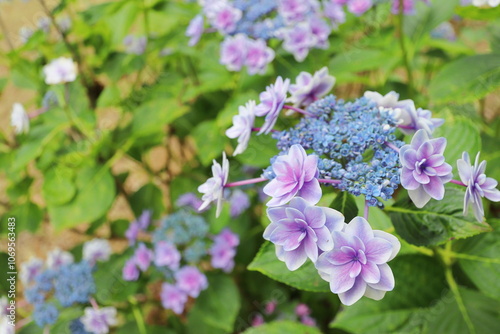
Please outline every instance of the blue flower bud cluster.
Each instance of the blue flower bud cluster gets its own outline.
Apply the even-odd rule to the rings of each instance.
[[[208,225],[204,219],[200,216],[192,214],[185,210],[181,210],[170,215],[163,219],[158,229],[153,234],[153,242],[156,243],[161,240],[163,240],[178,245],[184,245],[190,243],[193,239],[205,237],[208,232]]]
[[[292,145],[297,144],[301,145],[304,149],[313,151],[320,158],[318,164],[320,178],[340,180],[340,184],[335,186],[341,190],[346,191],[356,196],[365,195],[369,206],[382,206],[380,199],[387,200],[391,198],[393,193],[400,183],[399,177],[401,168],[398,153],[385,144],[390,143],[399,148],[405,143],[396,139],[394,134],[396,127],[396,121],[390,113],[378,108],[375,103],[364,97],[351,102],[347,102],[330,95],[313,103],[307,108],[307,112],[315,116],[302,118],[300,122],[293,128],[272,134],[274,138],[278,140],[277,146],[283,152],[287,152]]]

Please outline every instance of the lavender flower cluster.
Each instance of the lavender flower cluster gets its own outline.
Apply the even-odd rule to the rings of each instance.
[[[239,241],[239,237],[228,229],[222,230],[218,235],[212,236],[208,234],[208,225],[204,219],[185,210],[180,210],[162,220],[160,225],[151,232],[147,230],[151,222],[151,211],[145,211],[136,221],[131,223],[126,233],[131,246],[135,247],[134,255],[123,266],[123,278],[128,281],[138,280],[141,272],[146,272],[152,264],[156,270],[163,274],[165,281],[162,285],[160,296],[164,308],[171,310],[177,314],[182,314],[189,297],[197,298],[201,292],[208,287],[208,281],[205,274],[196,266],[209,254],[212,268],[218,268],[230,273],[234,266],[234,258]],[[145,243],[137,241],[141,234],[152,240],[152,248],[148,248]]]
[[[332,95],[324,97],[333,86],[334,78],[329,76],[326,68],[313,74],[301,73],[293,85],[280,77],[260,94],[260,105],[252,101],[239,109],[239,115],[233,118],[234,125],[226,133],[231,138],[238,138],[238,146],[235,153],[242,153],[246,148],[252,131],[272,133],[281,152],[271,159],[271,166],[265,170],[261,178],[228,183],[229,162],[224,153],[222,167],[214,160],[213,175],[198,190],[204,194],[202,208],[214,201],[220,205],[224,188],[269,181],[262,191],[272,198],[267,203],[267,214],[271,223],[264,232],[263,238],[275,244],[277,258],[285,263],[289,271],[297,270],[309,259],[314,263],[320,276],[330,283],[331,292],[338,294],[343,304],[351,305],[363,296],[378,300],[394,288],[394,277],[387,263],[395,257],[401,247],[398,239],[390,234],[372,229],[368,221],[369,206],[381,205],[379,198],[390,199],[395,189],[401,184],[417,207],[422,209],[431,199],[442,200],[445,195],[445,184],[449,182],[466,187],[464,202],[464,216],[472,203],[477,221],[482,221],[484,213],[481,197],[500,202],[500,190],[496,189],[498,182],[485,176],[486,161],[479,163],[479,152],[473,167],[467,152],[457,163],[461,181],[452,179],[452,166],[445,161],[444,153],[447,143],[446,138],[432,138],[433,129],[443,124],[444,120],[433,118],[429,110],[417,108],[412,100],[399,100],[399,95],[393,91],[384,96],[375,92],[366,92],[364,97],[352,102],[339,101]],[[341,212],[329,208],[317,206],[322,196],[321,184],[331,185],[342,191],[347,191],[357,196],[365,195],[364,217],[356,217],[347,225]],[[292,129],[280,131],[274,129],[278,116],[284,108],[305,115]],[[413,137],[410,144],[397,140],[395,134],[396,129]],[[266,117],[262,128],[254,128],[255,116]],[[295,106],[288,106],[285,102],[293,102]]]
[[[307,326],[316,327],[316,319],[311,316],[311,310],[307,304],[300,303],[295,306],[293,315],[288,314],[287,310],[280,310],[280,304],[275,300],[271,300],[265,304],[264,308],[263,313],[258,313],[252,318],[251,325],[253,327],[257,327],[262,325],[266,323],[266,320],[278,319],[287,318],[294,318],[298,321]]]
[[[292,54],[297,61],[301,62],[306,58],[311,49],[326,49],[329,45],[328,39],[331,32],[346,20],[346,10],[359,17],[375,5],[375,1],[369,0],[326,0],[322,1],[314,0],[260,0],[256,1],[244,0],[199,0],[203,12],[196,16],[190,23],[186,31],[186,36],[190,37],[189,46],[197,44],[204,32],[219,32],[225,38],[221,45],[220,58],[220,63],[224,65],[231,71],[239,71],[245,66],[250,75],[265,73],[267,65],[274,59],[275,53],[267,44],[270,39],[277,39],[281,41],[284,49]],[[402,10],[405,15],[414,14],[415,0],[404,0]],[[400,10],[400,0],[393,0],[392,12],[398,14]],[[210,28],[204,29],[206,19],[209,24]]]
[[[81,332],[71,329],[73,333],[108,333],[110,326],[116,325],[116,309],[112,307],[99,308],[91,296],[97,291],[92,274],[98,261],[107,261],[111,253],[110,244],[104,239],[94,239],[85,243],[83,247],[83,258],[81,262],[75,264],[73,254],[56,248],[49,253],[46,261],[36,258],[22,264],[20,275],[21,281],[27,288],[25,292],[26,301],[34,305],[33,317],[36,324],[41,327],[54,324],[59,318],[58,304],[64,308],[79,304],[94,304],[85,309],[85,313],[82,317],[75,319],[70,327],[74,327],[76,323],[80,324]]]

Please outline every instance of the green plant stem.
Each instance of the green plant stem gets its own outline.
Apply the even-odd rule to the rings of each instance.
[[[132,296],[131,295],[128,299],[132,306],[134,317],[136,321],[140,334],[147,334],[146,328],[143,316],[139,309],[137,304],[137,300]]]
[[[448,242],[446,245],[444,250],[439,250],[437,252],[440,256],[442,260],[445,265],[445,277],[450,289],[454,296],[460,311],[468,328],[470,334],[476,334],[476,332],[468,313],[459,290],[458,285],[453,276],[452,268],[453,260],[453,253],[451,249],[452,242]]]
[[[403,62],[406,69],[408,82],[408,87],[410,99],[412,97],[414,88],[413,78],[413,74],[410,62],[409,57],[408,51],[406,47],[404,32],[404,19],[403,4],[403,0],[398,0],[400,1],[399,6],[398,23],[398,27],[399,41],[402,53]]]
[[[487,263],[500,264],[500,258],[490,258],[477,256],[473,255],[458,253],[454,252],[450,252],[450,255],[454,257],[455,258],[468,260],[475,261],[483,262]]]
[[[0,16],[0,27],[6,40],[9,47],[10,51],[13,51],[14,50],[14,46],[10,38],[9,33],[7,29],[6,25],[1,15]]]

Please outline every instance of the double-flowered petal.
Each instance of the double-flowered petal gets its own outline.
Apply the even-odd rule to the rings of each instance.
[[[214,160],[213,162],[212,171],[213,176],[210,178],[203,184],[198,187],[198,192],[205,194],[202,196],[203,204],[197,209],[200,211],[205,209],[212,202],[216,201],[217,205],[216,216],[218,217],[222,209],[222,204],[224,187],[227,182],[229,171],[229,163],[226,157],[225,153],[223,153],[223,157],[222,166]]]
[[[410,197],[417,207],[421,208],[432,198],[439,200],[443,199],[444,195],[444,183],[449,182],[452,176],[451,172],[452,168],[445,160],[443,153],[446,146],[446,139],[442,138],[430,139],[426,131],[419,129],[412,139],[411,144],[401,147],[399,155],[402,166],[401,175],[401,183],[403,187],[407,189]]]
[[[277,256],[280,260],[285,262],[289,270],[295,270],[302,266],[309,257],[314,263],[317,259],[320,251],[327,251],[333,248],[332,232],[341,230],[344,226],[344,216],[339,212],[329,208],[313,206],[302,198],[296,197],[286,206],[268,208],[267,213],[271,223],[266,229],[264,233],[264,238],[272,242],[276,245],[276,252]]]
[[[400,249],[400,244],[396,237],[382,231],[373,231],[369,223],[363,217],[356,217],[340,231],[333,231],[332,236],[334,248],[321,254],[315,264],[321,277],[330,283],[330,288],[333,293],[337,293],[342,303],[346,305],[351,305],[357,301],[363,296],[378,300],[382,298],[386,291],[391,291],[395,284],[392,272],[386,262],[392,260]]]
[[[322,195],[321,187],[317,179],[319,172],[317,165],[318,159],[316,155],[307,155],[302,146],[298,145],[293,145],[290,149],[287,155],[278,156],[272,166],[274,172],[276,177],[264,187],[263,192],[273,198],[266,205],[270,207],[283,205],[290,201],[293,197],[299,196],[312,204],[317,204]]]

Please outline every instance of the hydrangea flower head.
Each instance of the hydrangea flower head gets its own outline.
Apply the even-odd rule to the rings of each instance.
[[[248,195],[243,191],[239,189],[235,189],[232,193],[229,199],[230,209],[230,215],[233,219],[241,215],[244,211],[250,207],[250,200]]]
[[[372,0],[350,0],[348,4],[347,3],[348,9],[349,11],[357,16],[361,15],[370,9],[373,5]]]
[[[238,145],[235,150],[233,155],[235,156],[238,154],[243,153],[246,149],[251,136],[252,129],[254,125],[255,115],[255,110],[256,104],[254,100],[250,100],[244,106],[240,106],[238,115],[233,116],[233,126],[226,131],[226,135],[230,138],[238,138]]]
[[[91,307],[87,307],[84,311],[84,315],[80,319],[86,331],[97,334],[105,334],[109,333],[109,327],[117,325],[117,312],[116,308],[112,307],[106,307],[95,309]]]
[[[212,202],[216,201],[217,203],[216,218],[220,215],[222,208],[222,202],[224,194],[224,187],[227,182],[229,170],[229,163],[226,157],[225,153],[223,151],[222,166],[214,160],[212,168],[212,177],[210,178],[203,184],[198,187],[198,191],[204,195],[202,197],[203,203],[197,210],[202,210],[206,208]]]
[[[328,75],[328,67],[323,67],[321,70],[317,71],[312,75],[306,72],[302,72],[297,76],[295,84],[290,85],[289,90],[292,96],[288,99],[296,106],[308,106],[313,102],[326,95],[331,90],[335,83],[335,77]]]
[[[199,293],[204,290],[208,287],[208,282],[206,276],[202,273],[195,267],[191,266],[185,266],[178,270],[175,274],[176,283],[176,287],[190,296],[194,298],[198,297]]]
[[[402,146],[399,153],[402,166],[401,177],[401,183],[404,188],[408,190],[409,196],[417,207],[421,208],[432,198],[439,200],[443,199],[445,191],[444,184],[452,179],[452,166],[446,163],[443,155],[447,142],[445,138],[430,139],[426,131],[419,129],[412,139],[411,144]]]
[[[217,243],[221,243],[233,248],[238,246],[240,241],[238,235],[234,233],[229,229],[225,227],[219,234],[214,237],[214,242]]]
[[[292,271],[297,269],[304,264],[308,257],[315,263],[318,258],[319,251],[330,251],[334,246],[331,234],[334,231],[340,231],[344,226],[344,216],[339,212],[330,208],[313,206],[302,198],[297,197],[291,200],[289,205],[267,209],[267,214],[271,222],[264,232],[263,238],[270,241],[275,244],[277,257],[286,264],[287,268]]]
[[[187,45],[192,46],[196,45],[199,41],[203,32],[203,27],[204,23],[203,16],[201,15],[197,15],[196,17],[191,20],[186,31],[185,35],[190,38],[190,39]]]
[[[221,269],[225,272],[230,272],[234,267],[234,257],[236,253],[235,249],[226,244],[220,243],[216,243],[209,249],[209,253],[211,256],[211,264],[213,268],[217,268]]]
[[[135,252],[134,256],[135,262],[139,269],[144,272],[145,271],[149,268],[150,264],[154,257],[154,253],[149,249],[147,248],[145,244],[142,243],[141,242]]]
[[[213,27],[223,34],[232,33],[236,28],[237,22],[241,19],[242,15],[242,11],[232,6],[228,2],[224,1],[216,1],[211,9],[211,10],[207,16],[211,23]]]
[[[77,73],[77,67],[71,58],[60,57],[52,61],[48,64],[44,66],[43,70],[45,77],[45,82],[49,85],[65,83],[72,82],[76,79]]]
[[[163,283],[161,293],[160,295],[163,307],[172,311],[177,314],[182,314],[185,304],[188,300],[188,296],[185,292],[174,285],[166,283]]]
[[[261,117],[265,116],[265,122],[258,134],[264,133],[268,133],[271,131],[275,124],[279,114],[283,107],[286,101],[288,88],[290,83],[289,79],[283,80],[281,76],[279,76],[274,84],[269,85],[264,92],[260,93],[260,104],[255,109],[255,115]]]
[[[176,247],[172,244],[166,241],[162,240],[155,244],[155,257],[154,261],[156,266],[166,266],[174,270],[178,269],[180,264],[181,256],[179,252]]]
[[[63,251],[59,248],[55,248],[55,249],[49,252],[47,256],[47,267],[51,269],[56,269],[64,265],[70,264],[74,262],[74,258],[72,254],[66,251]]]
[[[395,283],[393,274],[387,262],[393,259],[399,251],[400,244],[396,237],[382,231],[373,231],[369,223],[363,217],[355,217],[350,223],[346,225],[343,231],[334,231],[332,235],[334,247],[332,250],[323,253],[319,256],[316,266],[321,277],[330,283],[331,292],[338,294],[342,303],[346,305],[352,305],[363,296],[378,300],[382,299],[386,291],[393,290]]]
[[[315,204],[321,199],[322,193],[318,179],[319,171],[317,166],[319,158],[315,155],[307,155],[304,149],[301,145],[293,145],[290,149],[287,155],[278,156],[272,165],[276,177],[267,184],[263,189],[265,193],[273,198],[266,205],[270,207],[282,205],[290,201],[293,197],[298,196],[311,203]]]
[[[57,320],[59,316],[59,312],[55,305],[51,303],[43,303],[35,305],[33,316],[36,324],[40,327],[45,327],[46,325],[50,325],[54,324]]]
[[[474,165],[472,165],[469,156],[467,152],[463,152],[462,159],[457,160],[457,165],[461,181],[467,186],[466,193],[464,199],[464,215],[467,215],[469,205],[472,205],[476,219],[480,222],[483,220],[484,212],[483,202],[481,198],[484,197],[492,201],[496,202],[500,201],[500,190],[496,189],[498,183],[496,180],[485,175],[486,161],[479,162],[480,153],[477,154]]]
[[[88,301],[91,294],[95,293],[96,286],[92,274],[92,267],[85,261],[69,264],[61,266],[58,270],[54,284],[55,290],[55,296],[63,307],[68,307],[75,303],[84,303]]]
[[[99,261],[107,261],[111,254],[111,247],[108,240],[101,239],[97,238],[92,240],[85,243],[83,247],[83,259],[87,261],[92,265]]]
[[[22,104],[18,103],[14,103],[13,108],[11,114],[11,124],[14,128],[15,133],[18,134],[24,133],[28,133],[30,128],[30,124],[29,117],[24,108]]]

